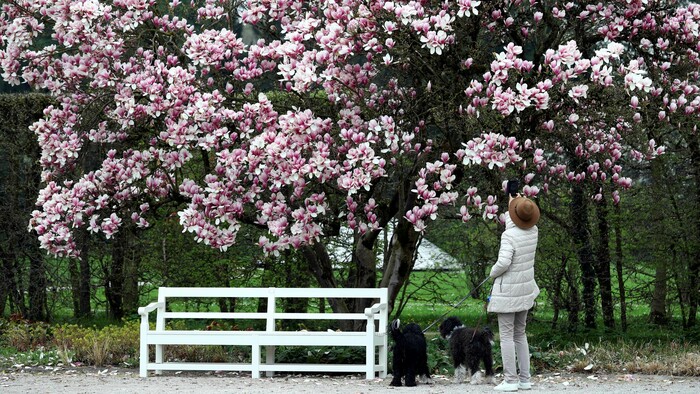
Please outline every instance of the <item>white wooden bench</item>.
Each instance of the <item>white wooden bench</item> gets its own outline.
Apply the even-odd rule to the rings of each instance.
[[[140,377],[147,377],[149,369],[159,374],[164,370],[229,371],[250,371],[253,378],[260,378],[261,370],[271,377],[274,372],[328,372],[365,373],[367,379],[373,379],[377,372],[382,379],[387,375],[388,292],[386,288],[189,288],[160,287],[158,293],[158,301],[137,309],[141,316],[140,337]],[[308,346],[312,347],[333,346],[364,347],[366,355],[365,364],[305,364],[275,363],[275,346]],[[164,362],[165,345],[236,345],[251,346],[251,363]],[[234,298],[238,300],[246,298],[267,299],[267,312],[184,312],[168,310],[168,302],[175,298]],[[278,300],[282,298],[374,299],[373,306],[364,309],[364,313],[292,313],[280,311]],[[236,319],[265,320],[265,331],[243,331],[172,330],[165,326],[170,319],[182,319],[231,320],[234,324]],[[366,321],[366,331],[277,331],[277,323],[282,320],[359,320]],[[149,328],[149,314],[156,310],[155,331]],[[155,345],[155,363],[149,359],[149,345]],[[265,347],[265,362],[261,363],[261,347]]]

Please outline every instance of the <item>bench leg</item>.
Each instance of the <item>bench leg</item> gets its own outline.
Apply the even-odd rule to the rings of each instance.
[[[266,346],[266,364],[275,364],[275,355],[276,347],[274,346]],[[267,371],[266,374],[267,377],[273,377],[274,375],[274,371]]]
[[[139,377],[147,377],[147,365],[149,361],[148,346],[146,339],[142,337],[140,343],[140,349],[139,372]]]
[[[156,358],[155,362],[158,364],[162,364],[163,362],[163,345],[155,345],[155,358]],[[156,369],[155,372],[158,376],[162,374],[162,370],[160,370]]]
[[[380,378],[386,378],[387,374],[387,365],[388,351],[387,347],[386,338],[384,340],[384,344],[379,347],[378,357],[379,359],[379,364],[380,368],[379,375]]]
[[[252,361],[251,359],[252,366],[252,379],[260,379],[260,368],[261,356],[260,345],[256,344],[252,346]]]
[[[366,346],[366,379],[371,380],[369,379],[374,379],[375,375],[374,369],[375,361],[375,347],[372,343],[372,345]]]

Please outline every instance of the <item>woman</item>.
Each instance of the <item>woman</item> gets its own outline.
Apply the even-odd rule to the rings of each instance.
[[[531,386],[530,379],[530,358],[528,344],[525,332],[527,315],[540,291],[534,279],[534,261],[538,238],[538,230],[535,225],[540,218],[540,210],[534,202],[519,195],[515,197],[509,196],[509,210],[505,215],[506,230],[502,234],[498,260],[491,269],[490,276],[494,280],[487,311],[498,314],[499,329],[504,379],[494,390],[505,391],[529,390]]]

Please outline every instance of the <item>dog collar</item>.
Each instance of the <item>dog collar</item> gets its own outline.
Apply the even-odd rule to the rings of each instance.
[[[448,341],[456,330],[466,327],[463,325],[459,325],[455,327],[451,330],[451,331],[446,337],[446,338]]]

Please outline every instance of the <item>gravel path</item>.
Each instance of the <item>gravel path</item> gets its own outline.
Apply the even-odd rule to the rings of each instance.
[[[76,370],[51,369],[47,371],[38,370],[0,371],[0,393],[6,394],[15,393],[97,393],[101,394],[122,393],[210,393],[283,394],[304,393],[322,394],[329,393],[349,394],[380,393],[461,393],[467,391],[471,393],[495,393],[491,385],[454,384],[448,376],[434,376],[433,384],[414,387],[389,387],[389,379],[364,380],[362,376],[281,375],[277,377],[253,380],[249,374],[227,373],[172,373],[146,378],[138,378],[138,371],[131,369],[107,369],[101,370],[81,368]],[[561,393],[636,393],[645,392],[700,393],[700,377],[680,377],[641,375],[591,375],[554,373],[532,377],[534,385],[532,392]]]

